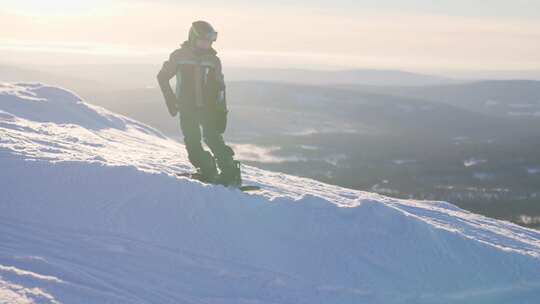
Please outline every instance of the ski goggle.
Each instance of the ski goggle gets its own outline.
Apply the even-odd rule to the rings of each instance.
[[[203,38],[214,42],[215,40],[216,42],[218,33],[216,32],[211,32],[207,33],[206,37]]]

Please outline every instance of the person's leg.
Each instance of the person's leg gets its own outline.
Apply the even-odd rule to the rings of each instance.
[[[209,129],[204,129],[204,140],[212,152],[215,158],[220,169],[224,170],[224,167],[228,166],[233,160],[234,153],[231,147],[225,144],[224,140],[222,135],[208,130]]]
[[[221,171],[221,181],[227,184],[241,184],[241,179],[239,169],[239,164],[233,159],[234,153],[231,147],[225,144],[222,134],[217,131],[215,121],[212,117],[212,115],[207,113],[202,121],[203,132],[204,140],[212,152],[217,162],[218,167]]]
[[[201,139],[200,120],[200,115],[195,111],[182,111],[180,115],[180,124],[184,137],[184,141],[189,160],[194,167],[206,178],[213,179],[217,174],[217,170],[214,158],[211,154],[202,147]]]

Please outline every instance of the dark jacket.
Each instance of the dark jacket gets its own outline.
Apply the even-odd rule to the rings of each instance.
[[[165,61],[157,76],[160,87],[166,101],[170,114],[175,117],[177,111],[189,111],[198,108],[203,108],[227,113],[225,94],[225,84],[222,69],[221,62],[214,49],[202,50],[193,48],[187,40],[180,48],[171,53],[169,60]],[[176,95],[173,91],[168,81],[176,76]]]

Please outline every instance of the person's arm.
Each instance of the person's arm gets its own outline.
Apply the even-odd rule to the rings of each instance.
[[[225,132],[227,125],[227,120],[228,112],[226,98],[226,88],[221,62],[218,57],[217,64],[215,72],[215,76],[218,90],[217,95],[216,105],[217,105],[216,127],[219,133],[223,134]]]
[[[172,89],[169,82],[176,74],[176,63],[172,60],[174,52],[168,60],[164,62],[161,69],[157,75],[157,79],[162,93],[164,97],[168,110],[171,116],[176,116],[178,112],[177,98]]]
[[[218,85],[218,105],[222,105],[224,110],[227,111],[226,96],[226,88],[223,71],[222,70],[221,60],[218,58],[217,62],[216,77],[216,81]]]

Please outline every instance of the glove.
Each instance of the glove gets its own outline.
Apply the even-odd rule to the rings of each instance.
[[[176,96],[173,94],[166,94],[165,98],[167,109],[168,107],[169,114],[173,117],[175,117],[178,113],[179,111]]]
[[[221,90],[218,94],[218,97],[216,105],[216,115],[215,119],[216,123],[216,128],[219,133],[222,134],[225,132],[227,124],[227,118],[228,112],[227,105],[225,97],[225,90]]]
[[[175,74],[175,66],[168,61],[165,61],[162,67],[157,76],[158,81],[159,85],[164,97],[168,110],[171,116],[176,116],[179,110],[178,108],[177,101],[176,97],[170,86],[169,81]]]

